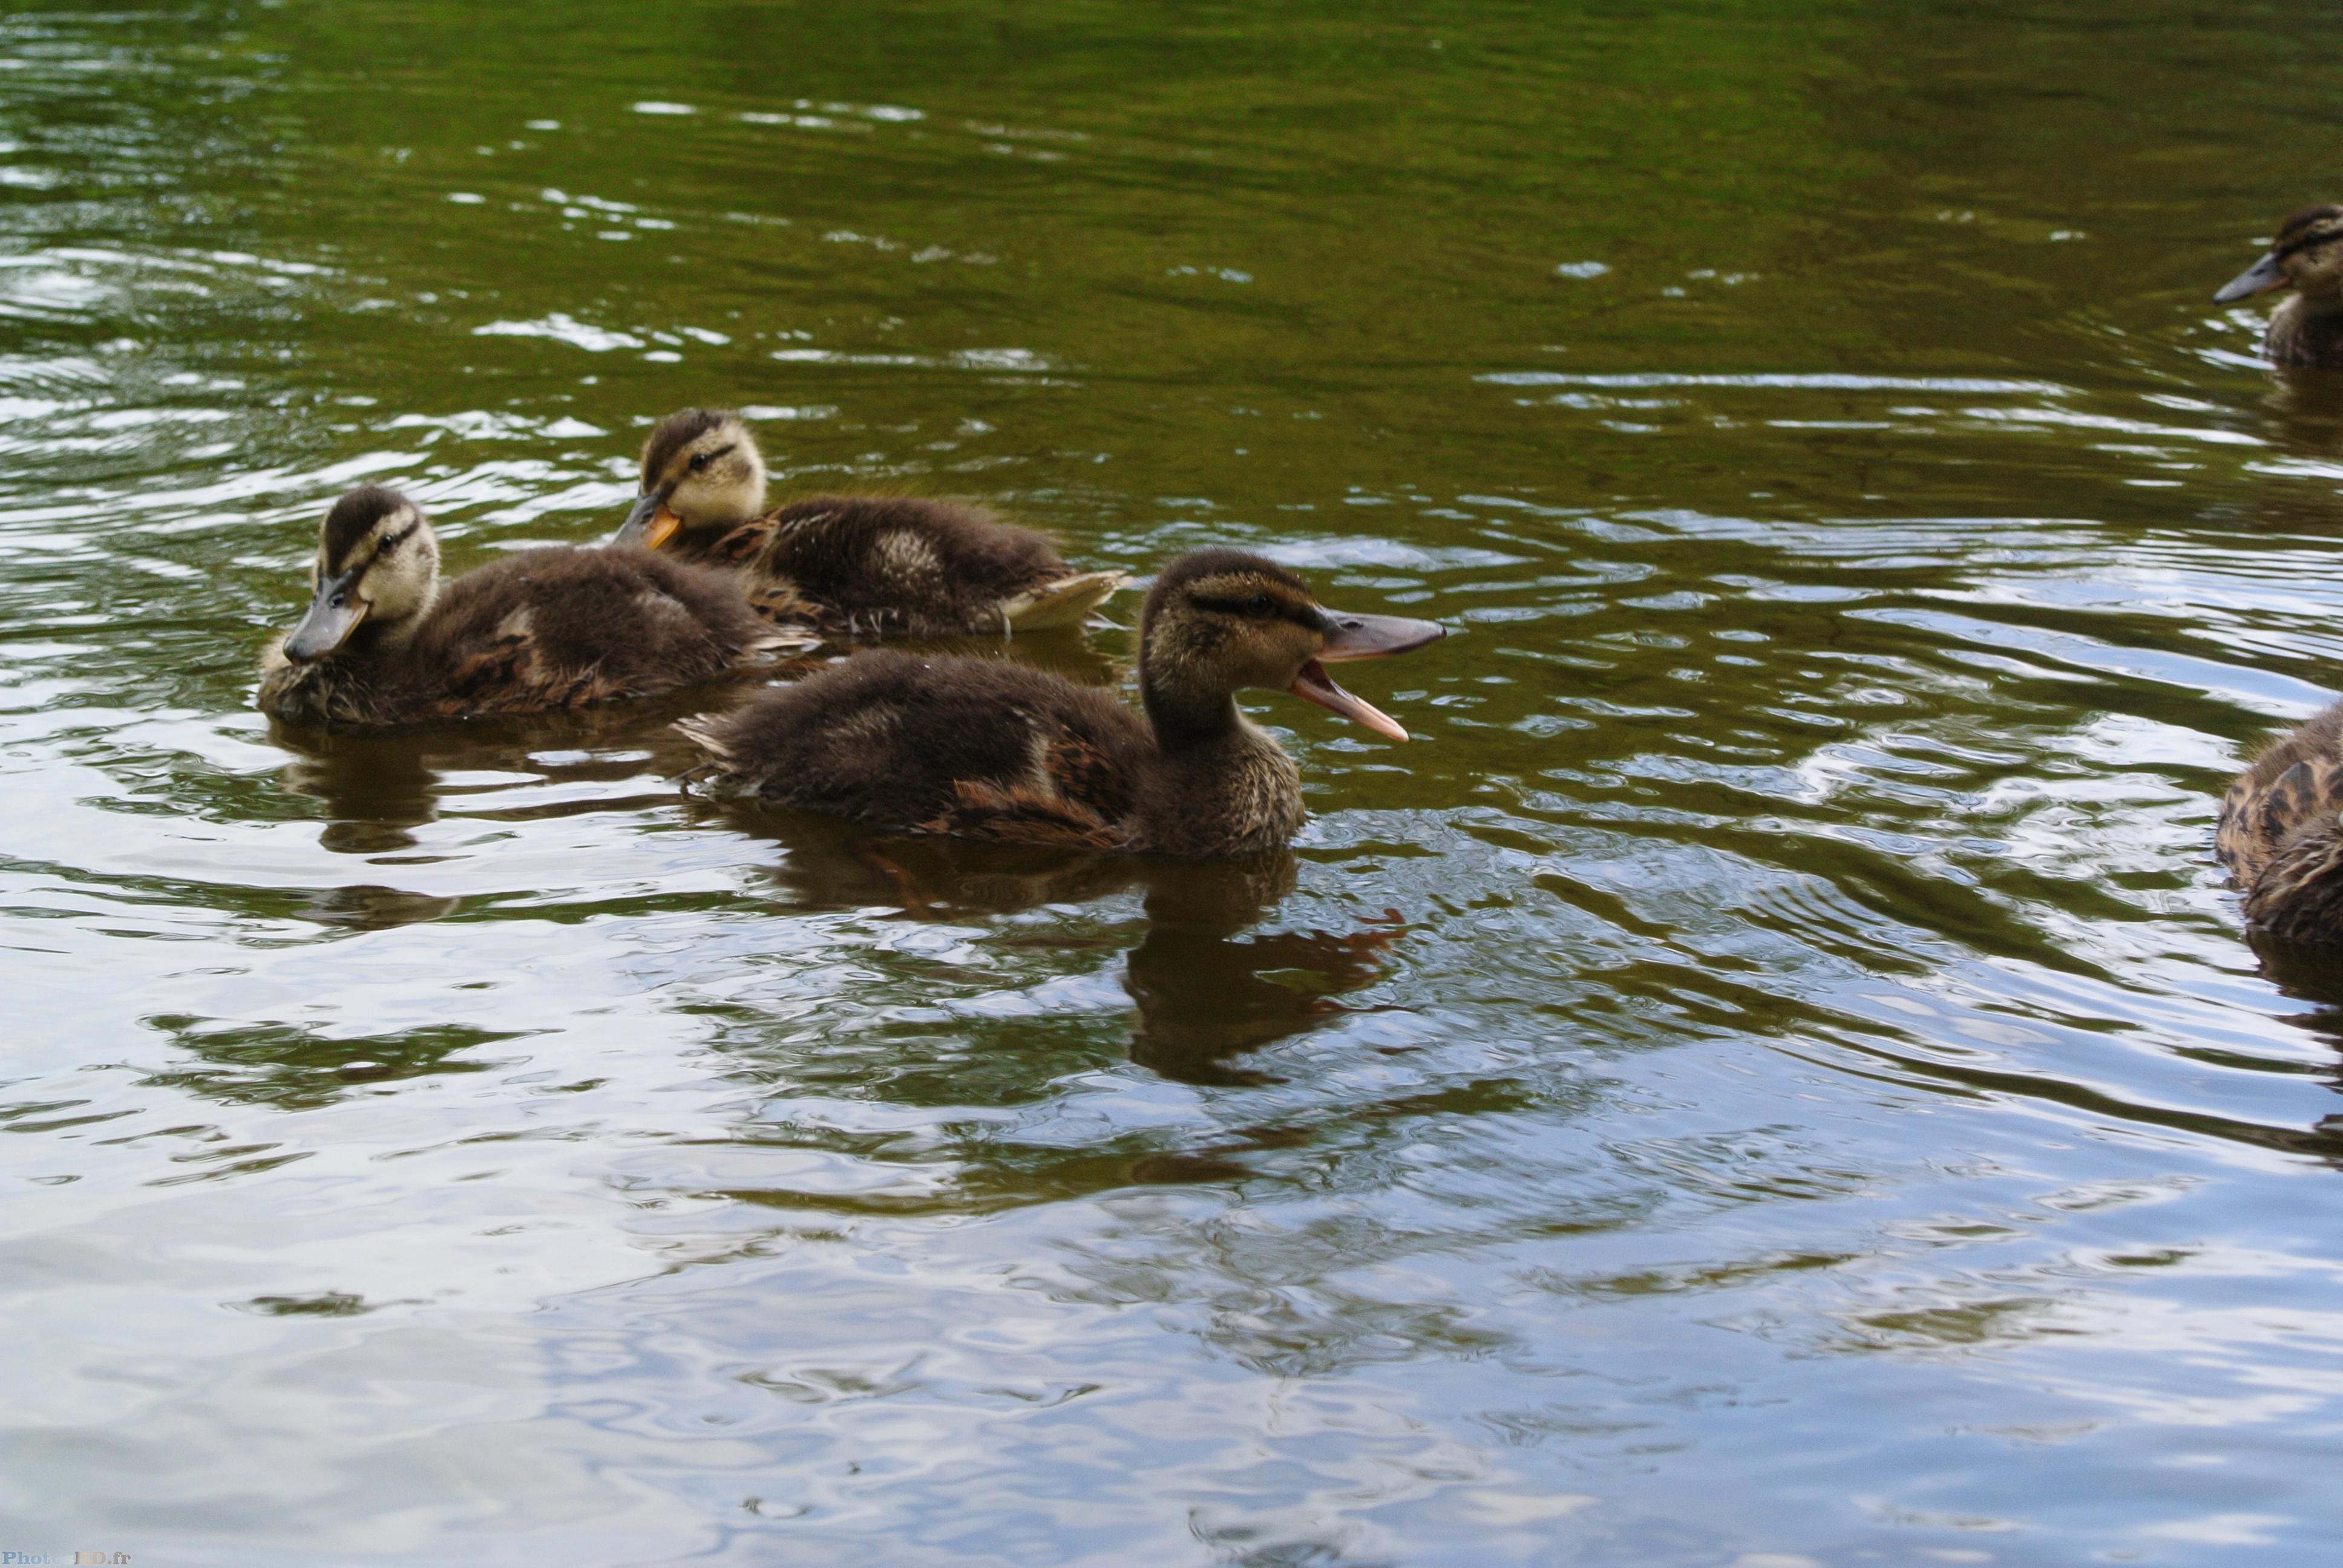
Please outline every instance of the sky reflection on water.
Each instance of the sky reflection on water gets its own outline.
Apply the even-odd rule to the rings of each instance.
[[[0,1374],[0,1545],[194,1563],[667,1562],[1815,1564],[2312,1562],[2343,1523],[2328,1475],[2342,1360],[2343,968],[2247,945],[2208,849],[2217,790],[2245,754],[2338,684],[2343,396],[2256,367],[2257,310],[2206,303],[2325,165],[2334,85],[2323,15],[2283,5],[2212,25],[2177,7],[1483,11],[719,6],[594,4],[498,24],[442,4],[0,15],[0,932],[12,1024],[0,1118],[0,1293],[22,1352]],[[1441,618],[1459,635],[1362,687],[1419,738],[1401,749],[1290,701],[1254,705],[1302,762],[1312,824],[1269,867],[1165,867],[896,841],[690,796],[670,721],[720,693],[592,718],[375,739],[276,732],[249,708],[256,648],[296,612],[317,516],[351,483],[398,483],[432,509],[457,569],[530,543],[607,536],[647,422],[689,400],[749,410],[783,484],[975,495],[1057,534],[1072,559],[1140,572],[1206,541],[1267,549],[1344,605]],[[1126,685],[1129,634],[1022,642],[1005,655]]]

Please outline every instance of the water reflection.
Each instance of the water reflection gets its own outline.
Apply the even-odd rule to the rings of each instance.
[[[177,1088],[215,1101],[297,1110],[327,1106],[359,1085],[488,1070],[492,1063],[458,1058],[474,1048],[518,1038],[516,1032],[444,1026],[401,1031],[396,1034],[345,1038],[292,1025],[253,1025],[166,1014],[145,1021],[168,1035],[184,1054],[179,1063],[144,1081],[150,1086]],[[216,1151],[243,1157],[266,1151],[236,1149]]]
[[[970,1561],[1715,1564],[2318,1556],[2335,1536],[2342,990],[2326,960],[2247,950],[2206,845],[2238,756],[2338,683],[2343,421],[2335,379],[2254,364],[2259,316],[2204,304],[2289,176],[2240,148],[2335,139],[2326,19],[2299,5],[2225,19],[2157,4],[2079,21],[2068,8],[1349,8],[1315,16],[1120,8],[803,7],[577,8],[558,29],[479,29],[475,7],[362,6],[22,13],[0,83],[0,936],[11,956],[0,1270],[15,1337],[0,1431],[15,1541],[216,1561],[355,1561],[398,1541],[484,1564],[674,1561]],[[1079,559],[1140,570],[1200,544],[1243,544],[1477,634],[1393,681],[1417,744],[1396,751],[1285,716],[1316,817],[1300,867],[1185,868],[965,849],[732,818],[679,791],[678,707],[399,738],[262,736],[250,666],[330,493],[392,479],[444,518],[452,568],[527,542],[606,538],[642,423],[689,399],[764,407],[779,494],[860,487],[976,496],[1056,535]],[[960,646],[1113,684],[1121,634]]]
[[[2343,458],[2343,370],[2290,367],[2271,369],[2271,388],[2261,403],[2268,416],[2268,433],[2275,448],[2292,457],[2315,459]]]
[[[1268,918],[1294,886],[1294,861],[1289,854],[1255,866],[1170,866],[1154,869],[1147,892],[1148,933],[1129,955],[1125,984],[1139,1010],[1131,1060],[1172,1079],[1204,1086],[1274,1082],[1267,1074],[1230,1065],[1229,1059],[1322,1025],[1348,1010],[1333,999],[1371,984],[1382,975],[1388,950],[1406,929],[1396,910],[1353,932],[1291,931],[1241,938],[1239,933]]]
[[[1127,953],[1124,988],[1138,1010],[1130,1058],[1166,1078],[1196,1085],[1263,1084],[1275,1079],[1232,1064],[1231,1060],[1326,1023],[1348,1010],[1334,999],[1376,981],[1405,924],[1396,910],[1348,933],[1316,930],[1245,934],[1273,917],[1297,886],[1299,864],[1290,851],[1253,860],[1197,862],[934,839],[880,836],[832,819],[733,807],[728,812],[744,830],[775,841],[781,857],[765,874],[785,905],[807,910],[895,907],[910,920],[945,922],[1091,903],[1135,891],[1142,895],[1141,935]],[[1089,946],[1095,939],[1056,935],[1019,940]]]

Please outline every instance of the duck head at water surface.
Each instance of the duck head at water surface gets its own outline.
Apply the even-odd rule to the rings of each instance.
[[[1445,633],[1433,623],[1391,617],[1350,615],[1326,610],[1299,577],[1258,556],[1212,548],[1182,557],[1161,572],[1142,609],[1138,669],[1142,701],[1160,744],[1172,746],[1188,736],[1221,732],[1242,721],[1235,708],[1235,692],[1246,689],[1277,690],[1302,698],[1398,741],[1409,739],[1398,722],[1332,682],[1324,664],[1384,657],[1423,646]]]
[[[2216,303],[2229,304],[2278,289],[2295,291],[2271,315],[2264,339],[2264,352],[2278,365],[2299,367],[2343,367],[2343,206],[2328,205],[2305,208],[2287,219],[2266,255],[2215,294]]]
[[[639,496],[615,541],[659,549],[679,532],[694,535],[723,532],[758,518],[763,510],[768,479],[764,462],[751,432],[739,416],[728,411],[689,407],[666,417],[653,430],[641,452]]]
[[[402,493],[377,485],[356,488],[335,503],[324,521],[311,570],[313,599],[303,618],[280,645],[284,658],[296,664],[309,664],[333,654],[358,637],[379,647],[408,638],[437,598],[439,558],[436,537],[422,511]]]

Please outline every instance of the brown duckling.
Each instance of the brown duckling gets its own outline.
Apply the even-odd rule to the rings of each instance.
[[[2231,784],[2222,805],[2217,834],[2217,855],[2234,873],[2250,927],[2284,940],[2306,945],[2343,946],[2343,702],[2315,717],[2273,745]]]
[[[441,585],[435,533],[416,504],[396,490],[367,485],[341,498],[325,517],[312,574],[314,598],[299,624],[264,653],[257,705],[271,717],[286,721],[387,725],[422,719],[544,711],[660,692],[741,669],[789,640],[750,611],[726,576],[635,549],[551,548],[523,551]]]
[[[810,628],[833,637],[946,638],[1074,627],[1126,580],[1120,571],[1076,572],[1042,535],[1002,523],[980,506],[907,497],[821,497],[790,502],[767,511],[765,464],[749,427],[735,413],[693,408],[670,415],[653,430],[642,452],[639,497],[616,538],[735,572],[752,606],[777,623]]]
[[[2268,253],[2215,295],[2216,303],[2228,304],[2275,289],[2292,288],[2296,293],[2271,314],[2264,337],[2263,351],[2275,364],[2291,367],[2343,367],[2343,206],[2311,206],[2291,216],[2281,227]]]
[[[1247,688],[1291,692],[1397,740],[1407,738],[1400,725],[1329,679],[1324,664],[1403,653],[1444,636],[1443,628],[1417,619],[1335,613],[1321,608],[1300,578],[1255,555],[1214,548],[1182,557],[1161,573],[1142,608],[1138,668],[1144,719],[1106,693],[1017,665],[983,659],[866,651],[793,686],[761,693],[729,713],[689,720],[678,727],[711,755],[718,789],[860,819],[889,829],[1196,857],[1257,855],[1284,845],[1304,820],[1297,769],[1275,741],[1240,712],[1233,694]]]

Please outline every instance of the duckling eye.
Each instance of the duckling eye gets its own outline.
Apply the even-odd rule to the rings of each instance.
[[[707,453],[694,455],[689,460],[689,470],[696,473],[704,470],[710,457]]]
[[[1246,615],[1256,617],[1266,617],[1273,613],[1276,608],[1274,599],[1264,592],[1252,597],[1243,602],[1242,608]]]

